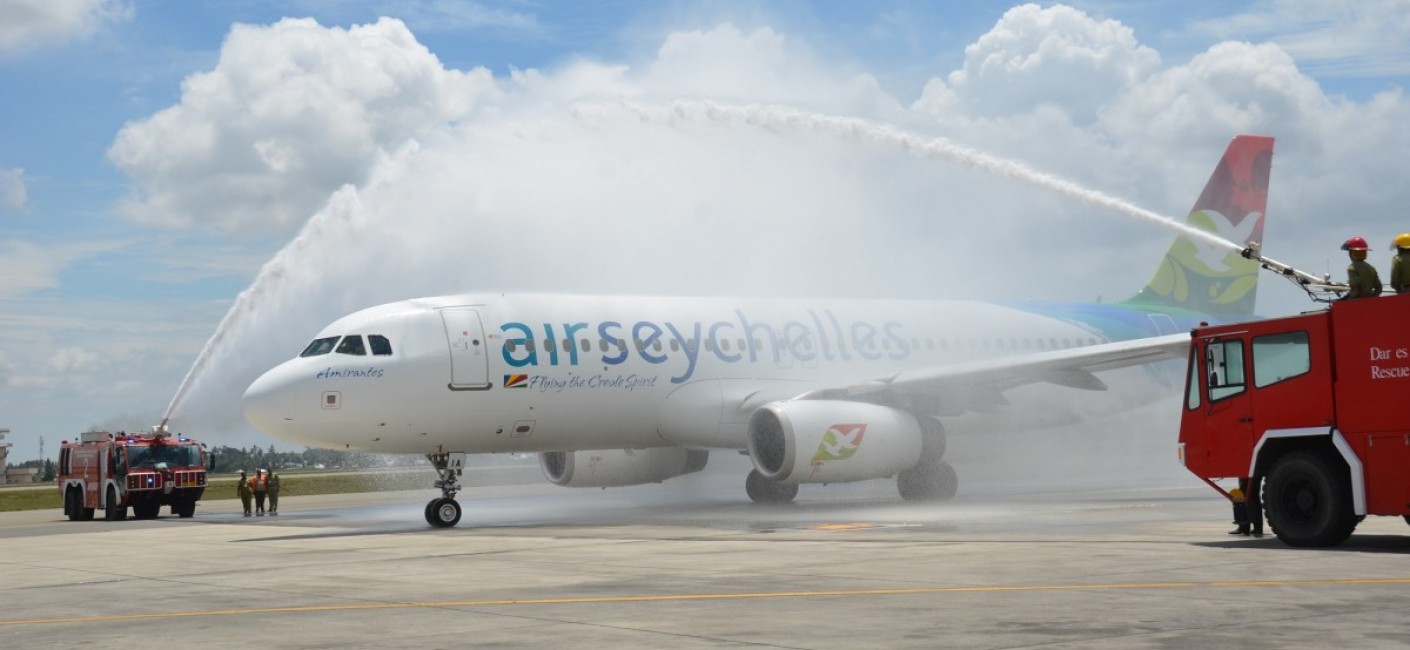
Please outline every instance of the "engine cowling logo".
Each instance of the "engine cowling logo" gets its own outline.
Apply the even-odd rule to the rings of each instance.
[[[834,424],[827,429],[812,459],[812,463],[845,460],[854,456],[864,437],[867,426],[865,423],[852,423],[848,424]]]

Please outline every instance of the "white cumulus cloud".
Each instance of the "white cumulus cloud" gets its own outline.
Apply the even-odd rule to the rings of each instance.
[[[11,54],[48,45],[55,45],[88,36],[105,25],[127,19],[131,16],[131,9],[121,0],[6,0],[0,3],[0,55]]]
[[[932,82],[920,104],[944,106],[950,100],[959,100],[964,109],[980,115],[1003,116],[1030,111],[1041,105],[1058,106],[1071,118],[1085,123],[1094,118],[1099,107],[1157,70],[1162,62],[1156,51],[1139,43],[1131,29],[1114,20],[1097,20],[1076,9],[1062,5],[1046,8],[1028,4],[1009,9],[991,30],[965,49],[964,67],[949,74],[945,84]]]
[[[483,96],[496,92],[487,70],[449,71],[398,20],[388,19],[347,29],[325,28],[308,19],[285,19],[271,26],[236,25],[228,36],[215,69],[185,79],[180,103],[122,129],[107,155],[137,185],[119,211],[138,222],[182,227],[205,226],[240,234],[293,231],[341,185],[363,180],[367,166],[379,150],[392,149],[432,128],[468,116]]]

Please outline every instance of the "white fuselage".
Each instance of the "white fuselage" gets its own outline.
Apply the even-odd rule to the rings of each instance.
[[[671,446],[744,449],[746,413],[739,404],[789,398],[815,388],[843,386],[887,377],[901,371],[1106,342],[1094,328],[1009,307],[973,302],[786,300],[530,295],[461,295],[401,301],[356,312],[329,325],[316,338],[333,339],[325,353],[296,357],[270,370],[251,385],[244,398],[245,414],[259,428],[292,442],[316,447],[393,453],[462,452],[524,452]],[[371,336],[383,338],[391,351],[375,349]],[[344,346],[347,336],[361,336],[356,346]]]

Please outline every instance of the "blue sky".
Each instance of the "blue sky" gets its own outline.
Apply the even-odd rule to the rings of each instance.
[[[708,144],[682,136],[658,142],[632,126],[596,140],[579,138],[602,105],[688,101],[777,105],[891,125],[1015,159],[1170,215],[1185,211],[1227,139],[1240,131],[1278,136],[1268,254],[1318,272],[1340,272],[1339,241],[1355,233],[1379,242],[1410,228],[1406,81],[1410,76],[1410,0],[1207,2],[617,2],[126,2],[119,0],[0,0],[0,427],[9,427],[16,460],[37,456],[37,437],[53,442],[91,427],[135,427],[158,420],[180,381],[237,296],[315,215],[336,215],[341,205],[377,206],[408,231],[379,244],[338,231],[284,258],[294,283],[238,327],[246,346],[218,359],[221,377],[200,384],[185,422],[217,443],[268,442],[237,419],[239,388],[338,315],[376,302],[430,292],[513,289],[707,293],[799,291],[934,297],[1084,300],[1134,291],[1167,237],[1109,217],[1088,227],[1081,207],[983,182],[945,183],[956,171],[837,145],[789,142],[748,129]],[[590,270],[625,259],[645,269],[693,258],[656,251],[685,232],[735,219],[810,261],[846,241],[868,272],[833,279],[827,266],[812,270],[823,290],[788,274],[809,264],[752,264],[753,271],[720,270],[717,285],[658,271],[635,276]],[[702,235],[689,247],[714,252],[695,266],[768,253],[732,239]],[[628,231],[606,257],[598,247],[554,242],[557,233],[593,233],[588,225]],[[474,219],[523,219],[532,241],[480,241],[492,230]],[[483,187],[474,217],[459,218],[459,197],[436,197],[447,184]],[[988,274],[1019,273],[982,293],[948,280],[993,265]],[[1301,309],[1300,296],[1269,286],[1260,297],[1264,314]],[[999,240],[1023,265],[979,257],[975,241]],[[1015,215],[981,227],[944,221],[991,209]],[[737,151],[749,151],[759,184],[731,177]],[[864,228],[875,240],[814,232],[835,222]],[[733,217],[717,217],[721,193],[739,194]],[[1033,282],[1015,266],[1062,269]],[[432,159],[449,172],[437,185],[424,170]],[[651,177],[664,192],[619,180]],[[446,231],[473,243],[447,245]]]

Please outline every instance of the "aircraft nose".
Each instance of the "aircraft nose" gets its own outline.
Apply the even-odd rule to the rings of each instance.
[[[293,386],[284,367],[280,366],[266,372],[254,381],[246,390],[242,399],[242,410],[247,420],[258,428],[268,433],[278,434],[293,424],[295,417]]]

